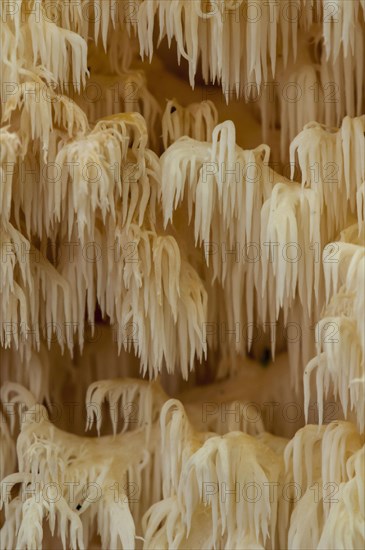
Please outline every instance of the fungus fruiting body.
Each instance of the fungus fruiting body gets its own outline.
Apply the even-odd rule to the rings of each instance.
[[[0,148],[1,322],[1,548],[8,550],[63,549],[148,550],[359,549],[365,546],[364,454],[365,312],[365,1],[358,0],[3,0],[1,4],[1,111]]]

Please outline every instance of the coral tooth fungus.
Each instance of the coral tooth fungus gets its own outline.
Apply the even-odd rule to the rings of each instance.
[[[365,387],[365,0],[1,0],[1,127],[0,131],[1,351],[0,469],[1,511],[0,545],[4,550],[69,549],[138,550],[361,549],[365,547],[364,451]]]

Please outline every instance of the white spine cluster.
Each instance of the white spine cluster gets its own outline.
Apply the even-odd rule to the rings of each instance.
[[[126,550],[143,549],[344,549],[364,547],[365,244],[364,0],[134,0],[3,0],[1,4],[1,118],[0,145],[1,345],[3,349],[0,471],[4,522],[0,532],[2,548],[32,550],[60,544],[64,550],[97,547]],[[175,48],[178,63],[195,93],[163,67],[163,44]],[[51,408],[83,400],[86,392],[86,418],[53,417]],[[280,326],[297,329],[296,338],[280,335]],[[302,418],[290,419],[288,410],[301,404]],[[97,491],[94,499],[85,491],[90,485]],[[254,420],[247,415],[251,406],[257,413]],[[241,148],[243,133],[251,144]],[[261,127],[263,145],[254,130]],[[281,419],[272,416],[281,405]],[[95,434],[81,436],[85,427]]]

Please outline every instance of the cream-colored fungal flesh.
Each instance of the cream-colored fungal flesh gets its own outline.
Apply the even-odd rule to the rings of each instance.
[[[0,547],[5,550],[340,550],[365,548],[365,69],[365,0],[1,0],[1,126],[0,131],[1,349],[0,472],[1,508]]]

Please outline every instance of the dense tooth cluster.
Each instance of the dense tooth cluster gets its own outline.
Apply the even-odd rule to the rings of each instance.
[[[9,0],[1,0],[1,58],[0,198],[2,387],[0,412],[1,548],[31,550],[53,547],[133,550],[240,549],[359,549],[364,547],[365,309],[365,72],[365,0]],[[179,65],[177,72],[188,82],[167,71],[171,59]]]
[[[343,232],[343,240],[332,243],[335,254],[336,262],[326,263],[324,257],[324,267],[327,302],[321,317],[316,327],[316,339],[317,355],[307,365],[304,378],[307,404],[309,401],[309,379],[313,370],[316,369],[317,389],[323,415],[323,395],[328,395],[331,388],[335,397],[339,399],[346,417],[349,410],[355,410],[359,428],[362,433],[365,425],[364,407],[365,371],[364,361],[365,353],[365,341],[364,310],[365,304],[363,283],[365,275],[365,252],[363,244],[363,235],[357,236],[357,224]]]
[[[359,525],[363,507],[361,503],[362,497],[357,484],[360,479],[359,473],[364,466],[364,442],[357,432],[354,426],[349,423],[341,422],[331,424],[326,428],[320,429],[309,425],[299,431],[286,448],[285,457],[287,468],[292,468],[294,481],[300,484],[305,492],[303,498],[297,502],[292,514],[288,540],[291,546],[300,548],[313,547],[319,548],[334,547],[334,540],[340,548],[352,547],[357,548],[361,540]],[[350,514],[355,526],[346,532],[343,524],[350,519]],[[314,491],[319,491],[315,501],[308,495]],[[311,511],[309,515],[303,513],[308,507]],[[343,492],[351,496],[343,499]],[[334,517],[342,525],[334,524]],[[328,495],[332,490],[336,495]]]
[[[115,430],[119,417],[125,417],[126,407],[138,402],[143,409],[137,423],[127,422],[119,434],[87,438],[73,435],[51,426],[45,407],[36,404],[30,393],[20,386],[10,385],[5,390],[8,395],[18,393],[7,402],[20,402],[27,407],[27,420],[22,422],[17,447],[19,473],[8,475],[3,482],[3,493],[10,494],[11,487],[21,483],[21,490],[33,494],[24,501],[21,494],[5,506],[6,520],[2,530],[6,547],[12,547],[14,540],[14,516],[15,512],[18,544],[27,548],[34,544],[40,546],[43,532],[42,521],[46,513],[52,533],[56,527],[64,545],[73,548],[87,548],[96,521],[104,549],[113,542],[125,548],[134,547],[135,527],[141,517],[144,536],[144,548],[192,547],[199,541],[200,547],[246,548],[282,547],[288,539],[290,547],[315,548],[334,547],[334,541],[342,548],[361,547],[361,520],[363,512],[364,439],[350,422],[335,422],[325,426],[308,425],[297,432],[292,440],[285,440],[264,432],[259,435],[249,435],[239,431],[232,431],[223,436],[196,430],[180,401],[167,398],[159,388],[142,381],[124,379],[96,383],[88,390],[87,403],[89,428],[93,417],[99,422],[102,400],[108,397],[111,420]],[[126,492],[116,501],[113,496],[116,476],[145,490],[137,502]],[[82,493],[80,487],[92,482],[103,492],[101,498],[91,502]],[[346,523],[351,516],[355,528],[348,533],[344,525],[336,527],[336,537],[330,530],[333,518]],[[43,494],[48,486],[64,492],[52,504]],[[70,499],[70,483],[75,486]],[[311,514],[303,514],[308,506]]]
[[[210,141],[214,129],[218,122],[218,112],[213,102],[209,101],[199,103],[191,104],[184,108],[175,100],[168,101],[162,118],[163,140],[163,144],[165,149],[180,138],[184,136],[189,136],[198,141]]]
[[[346,225],[349,207],[352,214],[358,213],[358,221],[360,225],[363,220],[362,209],[362,195],[365,178],[365,144],[364,140],[365,124],[365,115],[356,118],[344,117],[340,130],[329,131],[317,122],[305,125],[303,131],[291,142],[290,151],[293,178],[295,166],[295,155],[297,155],[302,177],[302,187],[308,186],[315,190],[319,197],[321,214],[326,207],[328,220],[327,231],[330,236]],[[344,190],[346,190],[346,197],[348,204],[344,200]]]

